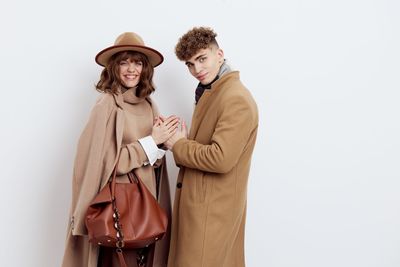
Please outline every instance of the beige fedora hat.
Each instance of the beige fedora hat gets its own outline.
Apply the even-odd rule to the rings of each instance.
[[[135,51],[140,52],[144,54],[148,57],[150,64],[154,67],[160,65],[163,61],[163,57],[161,53],[154,49],[149,47],[145,46],[143,39],[137,34],[133,32],[125,32],[118,36],[113,46],[108,47],[99,52],[96,56],[95,60],[98,64],[102,66],[106,66],[111,56],[119,52],[124,51]]]

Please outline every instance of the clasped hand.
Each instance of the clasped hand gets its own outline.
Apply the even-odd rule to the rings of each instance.
[[[164,143],[166,141],[173,136],[176,132],[178,128],[179,124],[179,118],[174,115],[173,115],[166,118],[159,116],[154,118],[154,121],[151,135],[157,145]]]
[[[187,129],[186,124],[182,119],[180,130],[178,127],[180,122],[179,118],[174,115],[167,117],[159,116],[155,118],[152,132],[152,136],[157,145],[162,144],[167,148],[171,150],[174,145],[178,140],[183,138],[187,138]]]

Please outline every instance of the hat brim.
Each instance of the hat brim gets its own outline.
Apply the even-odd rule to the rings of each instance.
[[[105,49],[104,49],[97,54],[95,58],[96,63],[102,66],[106,66],[110,58],[115,54],[119,52],[126,51],[134,51],[142,53],[146,55],[147,56],[150,63],[153,67],[155,67],[159,65],[163,62],[164,59],[161,53],[160,53],[154,49],[145,46],[131,45],[120,45],[116,46],[112,46]]]

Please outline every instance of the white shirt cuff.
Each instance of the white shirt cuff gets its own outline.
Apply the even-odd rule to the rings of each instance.
[[[150,164],[152,167],[157,160],[158,159],[160,159],[165,155],[166,151],[159,149],[151,136],[147,136],[138,140],[144,150],[145,153],[148,159],[148,162],[145,162],[145,166],[146,165]]]

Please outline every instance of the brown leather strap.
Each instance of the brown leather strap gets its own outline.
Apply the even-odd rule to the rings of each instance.
[[[119,153],[116,164],[115,164],[111,180],[111,183],[109,179],[110,184],[111,196],[113,200],[115,197],[115,192],[116,180],[117,172],[117,168],[119,164],[120,158],[120,154],[122,153]]]
[[[121,249],[116,249],[116,250],[119,260],[121,266],[119,267],[128,267],[126,263]]]
[[[155,250],[155,243],[153,243],[153,244],[149,246],[148,250],[147,255],[146,267],[153,267],[154,254]]]

